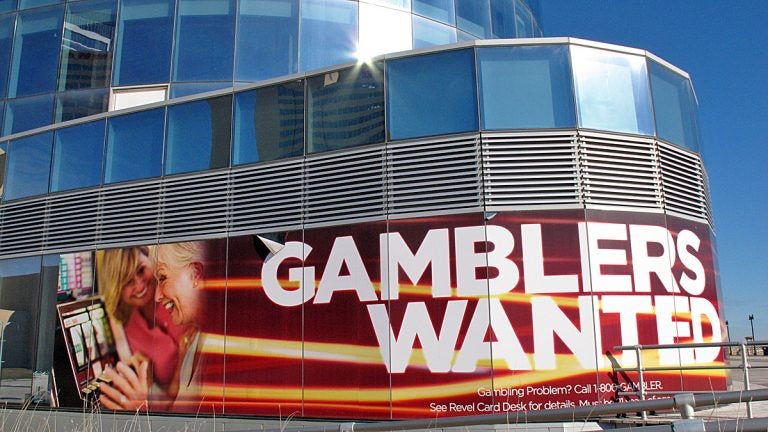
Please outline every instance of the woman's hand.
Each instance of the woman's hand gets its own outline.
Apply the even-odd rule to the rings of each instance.
[[[110,382],[102,382],[99,388],[101,392],[99,399],[100,403],[105,407],[109,409],[118,410],[137,411],[142,409],[148,410],[148,402],[147,402],[149,391],[148,369],[149,365],[149,361],[133,361],[134,359],[130,362],[137,364],[135,371],[125,363],[119,362],[114,369],[109,369],[105,370],[104,375]]]

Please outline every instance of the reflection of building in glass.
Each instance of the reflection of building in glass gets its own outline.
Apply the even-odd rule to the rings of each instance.
[[[618,291],[637,300],[638,342],[716,338],[717,304],[706,177],[699,150],[695,99],[688,74],[645,51],[575,39],[541,38],[535,2],[516,0],[225,0],[84,1],[2,13],[0,22],[16,24],[5,37],[8,78],[0,153],[0,307],[23,311],[29,322],[20,368],[31,372],[69,364],[54,352],[54,335],[67,335],[76,369],[96,371],[87,361],[112,333],[109,320],[95,321],[94,333],[56,332],[55,306],[65,309],[76,286],[86,294],[103,295],[90,261],[94,250],[200,242],[211,249],[206,256],[177,266],[213,296],[221,308],[207,314],[207,328],[185,339],[200,350],[178,352],[192,384],[194,358],[206,361],[203,391],[214,402],[203,414],[280,416],[283,408],[307,417],[344,418],[429,417],[429,404],[418,396],[425,387],[447,402],[452,397],[478,402],[478,387],[522,386],[521,379],[564,384],[578,379],[607,382],[602,354],[623,342],[621,301],[601,297]],[[457,341],[481,335],[460,355],[390,357],[390,353],[443,348],[427,340],[390,337],[386,329],[402,332],[395,317],[418,313],[455,328]],[[169,278],[126,264],[119,289],[136,289],[141,297]],[[687,301],[690,335],[666,333],[673,325],[649,325],[678,310],[670,292]],[[525,335],[517,346],[488,347],[514,338],[486,341],[487,327],[500,322]],[[533,353],[535,318],[540,311],[551,356]],[[181,412],[202,406],[187,393],[188,399],[164,399],[164,409]],[[149,306],[178,319],[182,301],[166,300],[159,304]],[[53,70],[42,56],[34,77],[28,54],[56,51]],[[587,323],[592,305],[616,319]],[[536,311],[519,309],[518,295],[536,298]],[[72,399],[60,398],[59,406],[82,406],[82,388]],[[553,323],[570,328],[566,335],[545,326]],[[147,252],[145,259],[160,268],[160,258]],[[400,344],[381,352],[380,340]],[[92,385],[93,376],[78,377],[80,385]],[[109,100],[121,110],[105,112]],[[462,347],[445,345],[452,354]]]

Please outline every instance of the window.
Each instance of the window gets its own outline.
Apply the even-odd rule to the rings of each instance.
[[[242,81],[254,81],[291,74],[298,71],[298,33],[299,29],[298,0],[241,0],[238,15],[238,30],[236,46],[236,59],[235,80]]]
[[[492,27],[492,36],[495,38],[513,38],[517,37],[515,22],[514,2],[509,0],[490,0]]]
[[[166,142],[165,175],[225,167],[229,165],[230,150],[232,99],[231,95],[170,106],[168,110],[168,122]]]
[[[47,193],[51,163],[51,151],[53,133],[47,133],[34,135],[10,142],[8,148],[5,189],[5,199],[10,200],[28,197]]]
[[[176,44],[174,48],[173,81],[232,81],[233,70],[235,16],[236,5],[234,0],[179,0],[176,28]]]
[[[36,96],[9,100],[6,104],[3,132],[4,135],[26,131],[47,125],[52,122],[54,94],[48,94],[46,95]]]
[[[698,127],[695,96],[689,80],[678,74],[653,61],[648,61],[650,75],[657,134],[661,139],[680,145],[692,150],[698,150]]]
[[[55,132],[54,142],[53,165],[50,188],[51,192],[55,192],[98,185],[101,180],[102,159],[105,130],[105,121],[101,120],[61,129]]]
[[[127,88],[128,89],[113,89],[112,96],[110,102],[110,111],[125,109],[151,103],[163,101],[167,99],[167,90],[166,86],[159,86],[157,87]]]
[[[86,90],[70,91],[58,94],[56,99],[55,116],[55,122],[61,122],[75,119],[107,111],[108,105],[108,97],[109,93],[108,89],[88,89]]]
[[[462,132],[478,129],[474,52],[470,50],[458,50],[435,54],[392,60],[387,63],[387,112],[389,128],[390,139],[402,139]]]
[[[52,92],[56,89],[56,78],[58,74],[58,68],[63,12],[62,6],[53,8],[37,9],[19,13],[14,43],[8,93],[9,97],[23,96],[41,93]]]
[[[345,0],[303,0],[301,5],[300,70],[306,71],[341,63],[355,59],[357,50],[358,30],[358,3]]]
[[[13,39],[14,22],[16,18],[15,14],[0,15],[0,98],[5,97],[6,93],[9,69],[10,55]]]
[[[455,25],[455,11],[454,0],[413,0],[413,13],[426,17],[451,25]]]
[[[432,20],[413,15],[413,47],[414,49],[439,45],[451,44],[457,41],[456,28],[436,22]]]
[[[411,14],[390,8],[360,3],[360,38],[357,53],[358,59],[365,60],[378,55],[393,52],[410,50],[412,46]]]
[[[111,0],[107,1],[100,0],[70,3],[67,6],[59,81],[59,90],[98,88],[107,87],[110,81],[114,32],[115,28],[115,2]]]
[[[308,79],[307,122],[308,126],[307,141],[307,152],[311,153],[375,143],[384,141],[384,114],[383,69],[379,62],[371,65],[363,64],[346,70],[330,72]]]
[[[168,82],[170,74],[170,60],[173,31],[173,24],[174,0],[121,0],[121,6],[119,24],[120,30],[117,35],[113,79],[114,85],[119,86]]]
[[[489,5],[487,0],[456,0],[457,25],[459,29],[482,38],[490,37],[491,33],[490,10]]]
[[[304,154],[304,81],[295,81],[235,94],[235,104],[233,140],[233,165],[237,165],[300,156]]]
[[[161,162],[163,145],[164,109],[154,109],[152,110],[119,116],[108,119],[107,134],[107,144],[104,173],[104,183],[111,183],[155,177],[161,175]]]
[[[653,125],[646,64],[644,57],[572,45],[571,50],[579,123],[581,127],[595,129],[629,133],[653,135]]]
[[[517,47],[478,48],[481,109],[483,129],[511,129],[575,127],[574,104],[571,83],[571,77],[567,46],[521,46]]]

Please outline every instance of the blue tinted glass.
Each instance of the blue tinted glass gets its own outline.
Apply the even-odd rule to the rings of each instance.
[[[307,140],[307,152],[312,153],[380,142],[384,141],[384,112],[383,73],[381,63],[370,65],[364,64],[353,68],[319,75],[308,79],[307,123],[308,127]]]
[[[164,109],[155,109],[146,111],[114,117],[108,120],[107,136],[107,145],[104,172],[104,182],[109,183],[155,177],[161,175],[161,162],[163,145]]]
[[[10,55],[13,38],[14,23],[16,16],[13,14],[0,16],[0,98],[5,97],[6,93],[9,68]]]
[[[476,88],[474,54],[472,50],[458,50],[436,54],[392,60],[387,63],[387,111],[390,139],[400,139],[478,130]]]
[[[236,46],[236,59],[235,80],[242,81],[254,81],[291,74],[298,71],[298,0],[240,0],[238,23],[238,32]]]
[[[174,83],[170,87],[170,98],[176,98],[208,92],[232,87],[232,81],[222,82]]]
[[[495,38],[513,38],[517,37],[515,25],[515,19],[514,2],[510,0],[490,0],[492,28],[492,36]]]
[[[108,107],[109,89],[94,89],[88,90],[70,91],[59,94],[56,101],[55,122],[62,122],[108,111]]]
[[[358,3],[345,0],[303,0],[301,6],[300,69],[304,71],[315,69],[349,61],[354,59],[357,50],[358,30]]]
[[[51,161],[52,140],[53,134],[49,132],[28,137],[10,142],[8,149],[5,189],[4,193],[5,199],[10,200],[48,193],[48,185]]]
[[[166,142],[165,174],[173,174],[226,167],[229,163],[230,154],[231,120],[231,111],[232,99],[231,95],[215,98],[200,100],[168,107],[168,122]]]
[[[653,135],[653,123],[646,65],[644,57],[572,45],[571,50],[579,123],[584,128]]]
[[[112,61],[113,40],[115,28],[116,10],[116,3],[112,0],[99,0],[72,3],[68,4],[65,19],[65,26],[59,82],[59,90],[81,89],[106,87],[109,83]]]
[[[414,13],[446,23],[450,25],[455,25],[455,13],[454,0],[413,0],[413,13]]]
[[[567,46],[521,46],[515,47],[481,48],[478,52],[481,107],[481,112],[484,129],[510,129],[575,127],[574,105]]]
[[[30,130],[47,125],[52,123],[53,105],[53,94],[9,100],[6,105],[3,132],[4,135]]]
[[[235,16],[236,7],[235,0],[179,0],[176,28],[176,44],[174,48],[173,81],[232,81],[233,71]]]
[[[61,35],[63,15],[63,7],[58,7],[41,10],[35,10],[20,13],[18,18],[13,50],[11,71],[8,91],[9,97],[21,96],[54,91],[56,87],[56,79],[58,74],[59,50],[61,42]]]
[[[443,45],[457,42],[456,28],[414,15],[412,18],[413,26],[413,45],[414,49],[438,45]]]
[[[102,120],[61,129],[55,131],[53,161],[50,189],[53,192],[92,186],[98,185],[101,180],[102,161],[105,132],[105,121]]]
[[[2,198],[4,189],[6,168],[7,156],[7,143],[0,143],[0,196]]]
[[[457,26],[462,30],[482,38],[490,37],[491,33],[490,12],[489,4],[487,0],[455,0],[456,4]]]
[[[61,0],[19,0],[19,9],[27,9],[42,6],[54,4],[63,2]]]
[[[686,78],[668,69],[653,61],[649,61],[648,64],[651,80],[653,103],[657,134],[660,138],[693,150],[698,150],[698,126],[696,110],[696,101],[690,81]]]
[[[233,158],[233,165],[293,157],[303,155],[304,119],[304,86],[302,80],[297,82],[285,83],[236,94],[235,99]]]
[[[3,13],[15,10],[16,8],[16,0],[0,0],[0,13]]]
[[[122,0],[120,13],[119,28],[116,40],[116,48],[113,77],[114,84],[119,86],[140,84],[169,82],[170,72],[170,59],[173,30],[173,24],[174,0]]]
[[[523,3],[518,0],[515,1],[515,18],[517,30],[517,37],[519,38],[534,37],[533,26],[533,22],[530,11]]]

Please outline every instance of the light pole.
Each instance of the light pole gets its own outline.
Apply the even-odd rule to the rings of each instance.
[[[750,322],[751,330],[752,341],[754,344],[755,340],[754,327],[753,325],[754,315],[752,314],[750,314],[748,318]],[[753,345],[753,355],[756,355],[756,349],[757,349],[756,345]]]
[[[727,320],[725,320],[726,331],[727,339],[728,343],[730,344],[731,341],[729,327],[729,321]],[[728,349],[728,354],[731,355],[732,355],[732,348],[729,344]]]

